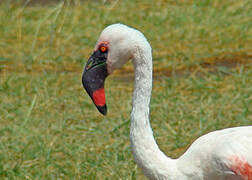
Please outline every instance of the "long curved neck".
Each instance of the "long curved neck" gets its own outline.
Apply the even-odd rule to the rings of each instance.
[[[135,71],[135,84],[133,96],[133,107],[131,115],[131,121],[130,136],[134,157],[137,163],[143,170],[144,174],[148,177],[152,179],[157,179],[163,176],[163,173],[167,174],[169,172],[175,167],[174,160],[167,157],[165,155],[159,148],[154,138],[149,119],[149,107],[151,95],[152,85],[152,59],[151,48],[140,48],[138,47],[133,60]]]

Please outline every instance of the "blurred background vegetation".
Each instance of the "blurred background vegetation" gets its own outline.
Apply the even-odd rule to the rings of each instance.
[[[82,88],[81,81],[82,69],[93,49],[100,32],[108,25],[114,23],[123,23],[136,28],[143,32],[152,46],[153,50],[154,76],[154,86],[151,107],[151,121],[156,139],[162,150],[168,155],[174,158],[179,157],[196,138],[210,131],[229,127],[252,124],[252,4],[250,0],[236,1],[204,0],[188,1],[180,0],[170,1],[132,0],[126,1],[114,0],[82,0],[63,1],[41,0],[25,0],[21,1],[1,0],[0,5],[0,179],[144,179],[143,175],[134,162],[131,152],[129,140],[129,122],[131,106],[131,94],[133,90],[133,69],[130,63],[106,80],[106,94],[108,109],[108,114],[105,118],[99,114],[89,98]]]

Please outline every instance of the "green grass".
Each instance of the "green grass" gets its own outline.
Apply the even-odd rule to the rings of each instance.
[[[154,67],[155,75],[153,93],[151,104],[151,122],[157,142],[165,153],[174,158],[179,157],[196,138],[208,132],[224,128],[252,124],[252,23],[252,4],[249,0],[239,1],[185,1],[181,0],[165,2],[161,0],[153,2],[147,0],[143,1],[109,1],[105,3],[98,1],[76,1],[44,6],[21,3],[14,3],[10,1],[0,4],[0,142],[0,179],[145,179],[140,170],[135,164],[131,151],[129,139],[129,123],[131,107],[131,95],[133,90],[132,75],[132,67],[130,63],[106,80],[106,94],[108,109],[108,115],[104,117],[100,115],[83,89],[81,82],[81,71],[88,57],[91,53],[101,30],[108,24],[119,22],[133,26],[141,30],[149,40],[153,48]]]

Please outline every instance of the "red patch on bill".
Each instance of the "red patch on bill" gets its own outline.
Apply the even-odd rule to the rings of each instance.
[[[100,106],[104,106],[106,102],[105,99],[105,95],[104,88],[100,88],[102,89],[99,89],[93,92],[92,96],[93,98],[93,102],[94,100],[95,105]]]
[[[252,166],[247,162],[245,158],[242,158],[235,156],[230,159],[232,162],[231,169],[235,174],[239,175],[245,180],[252,180]]]

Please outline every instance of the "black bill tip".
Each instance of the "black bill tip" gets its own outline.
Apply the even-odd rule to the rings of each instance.
[[[105,116],[107,113],[107,108],[106,104],[103,106],[96,106],[99,112]]]

